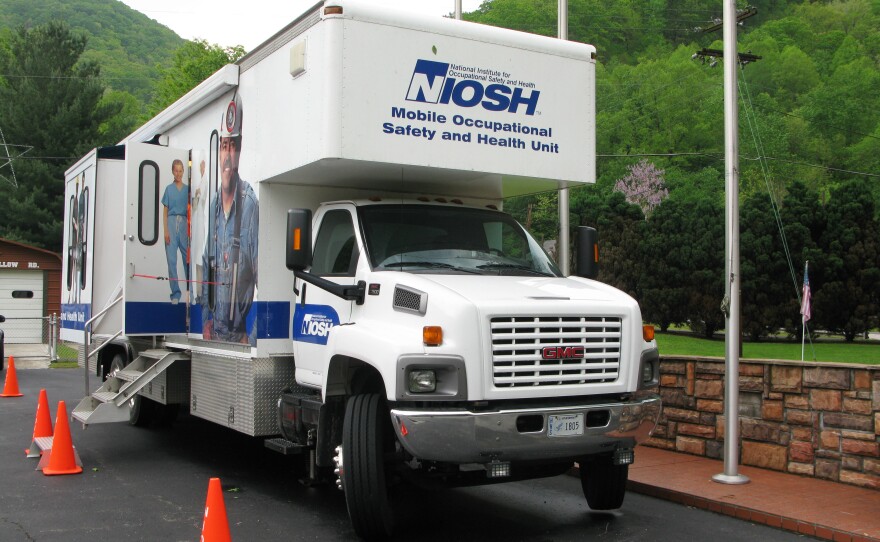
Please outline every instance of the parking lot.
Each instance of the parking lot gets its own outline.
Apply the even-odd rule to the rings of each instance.
[[[170,427],[143,429],[120,423],[91,426],[87,430],[76,424],[71,426],[72,439],[84,464],[83,474],[51,477],[35,471],[37,459],[26,459],[24,451],[31,442],[39,388],[47,389],[54,424],[58,400],[65,400],[69,413],[84,393],[81,369],[17,370],[22,398],[0,398],[0,540],[5,542],[34,541],[83,542],[129,540],[160,541],[199,540],[209,477],[221,477],[233,540],[354,540],[342,494],[331,485],[311,488],[298,484],[292,460],[265,449],[261,441],[184,414]],[[636,494],[628,494],[623,509],[612,513],[592,513],[585,504],[578,479],[564,476],[549,479],[476,488],[429,492],[404,487],[397,496],[398,540],[628,540],[804,540],[802,536]]]

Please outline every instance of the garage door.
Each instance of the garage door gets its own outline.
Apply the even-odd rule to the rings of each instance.
[[[43,343],[42,322],[44,302],[44,271],[10,270],[1,270],[0,275],[0,314],[6,317],[6,322],[0,325],[5,332],[5,343]]]

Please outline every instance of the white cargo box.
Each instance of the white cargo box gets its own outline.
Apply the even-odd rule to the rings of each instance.
[[[242,99],[243,131],[242,169],[251,183],[276,182],[365,188],[409,192],[499,197],[594,181],[595,50],[593,46],[437,17],[424,17],[382,9],[362,2],[340,0],[321,3],[239,61],[202,85],[129,137],[127,141],[145,141],[158,134],[169,136],[168,146],[194,149],[193,136],[207,144],[207,133],[216,128],[233,92]],[[208,106],[219,90],[223,97]]]

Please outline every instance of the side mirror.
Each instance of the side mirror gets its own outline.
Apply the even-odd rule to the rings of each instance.
[[[598,262],[598,231],[594,228],[583,226],[578,226],[578,243],[577,266],[576,275],[589,279],[593,279],[597,278],[599,269]]]
[[[305,209],[289,209],[287,219],[286,250],[286,264],[287,268],[293,271],[304,271],[311,263],[312,256],[311,237],[311,227],[312,215],[311,210]]]

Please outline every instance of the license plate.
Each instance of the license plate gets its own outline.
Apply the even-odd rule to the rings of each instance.
[[[548,416],[548,426],[547,431],[548,437],[559,437],[583,435],[584,425],[584,417],[583,413],[575,413],[577,414],[551,415]]]

